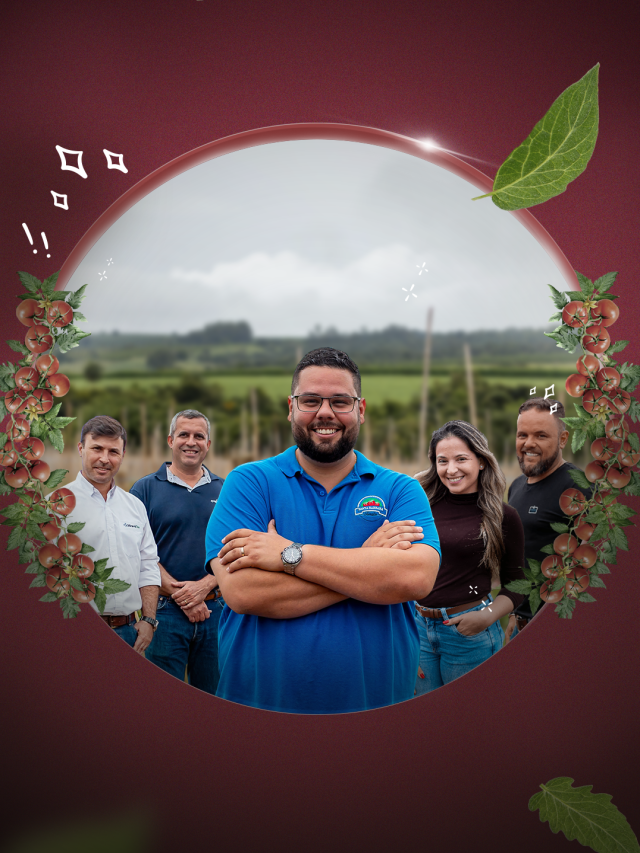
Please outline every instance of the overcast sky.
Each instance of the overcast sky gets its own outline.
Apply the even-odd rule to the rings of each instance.
[[[247,320],[257,336],[302,335],[317,325],[347,331],[384,328],[392,324],[424,329],[426,309],[435,306],[434,331],[544,326],[553,310],[546,283],[566,289],[562,274],[538,243],[513,216],[496,208],[489,199],[471,202],[477,188],[439,167],[409,155],[366,144],[334,141],[298,141],[263,145],[219,157],[185,172],[152,192],[121,217],[91,249],[66,286],[71,289],[90,283],[82,310],[87,317],[86,331],[186,332],[220,320]]]

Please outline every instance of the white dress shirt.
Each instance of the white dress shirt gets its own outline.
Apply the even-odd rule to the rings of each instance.
[[[80,472],[75,481],[65,487],[72,491],[76,498],[76,507],[67,517],[68,522],[84,522],[85,526],[77,535],[96,550],[89,555],[94,562],[106,557],[108,561],[107,567],[115,567],[110,578],[120,579],[130,584],[130,588],[123,592],[107,595],[104,615],[128,615],[141,608],[142,603],[139,588],[151,585],[160,586],[161,580],[156,543],[152,534],[144,504],[135,496],[112,484],[105,500],[101,494]],[[90,604],[97,610],[95,603]]]

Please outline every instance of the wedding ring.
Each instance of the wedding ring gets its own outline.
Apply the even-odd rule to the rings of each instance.
[[[241,546],[241,556],[244,557],[245,555],[245,553],[244,546]]]

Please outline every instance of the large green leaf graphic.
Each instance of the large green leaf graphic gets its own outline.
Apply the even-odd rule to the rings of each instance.
[[[558,97],[544,117],[539,121],[524,142],[509,155],[496,174],[492,192],[476,198],[492,197],[494,204],[505,210],[515,210],[539,204],[565,191],[567,185],[584,171],[594,150],[598,132],[598,75],[599,63],[581,79],[569,87]]]
[[[589,847],[597,853],[639,853],[640,849],[636,836],[625,818],[611,802],[611,794],[591,794],[591,786],[572,788],[573,779],[566,777],[558,777],[539,787],[543,790],[532,796],[529,802],[529,809],[533,811],[539,809],[541,821],[547,821],[554,834],[561,830],[570,841],[576,839],[583,845]]]

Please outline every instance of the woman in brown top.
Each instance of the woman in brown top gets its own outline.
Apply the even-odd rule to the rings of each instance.
[[[503,588],[512,580],[523,577],[524,553],[524,536],[522,524],[516,511],[503,502],[505,478],[488,446],[485,436],[473,426],[463,421],[450,421],[433,433],[429,449],[430,469],[415,476],[427,492],[440,540],[442,559],[435,585],[429,595],[416,603],[416,618],[420,641],[420,666],[416,686],[417,696],[426,693],[463,675],[503,648],[504,635],[499,619],[513,610],[525,597]],[[494,601],[490,590],[500,584],[502,588]]]

